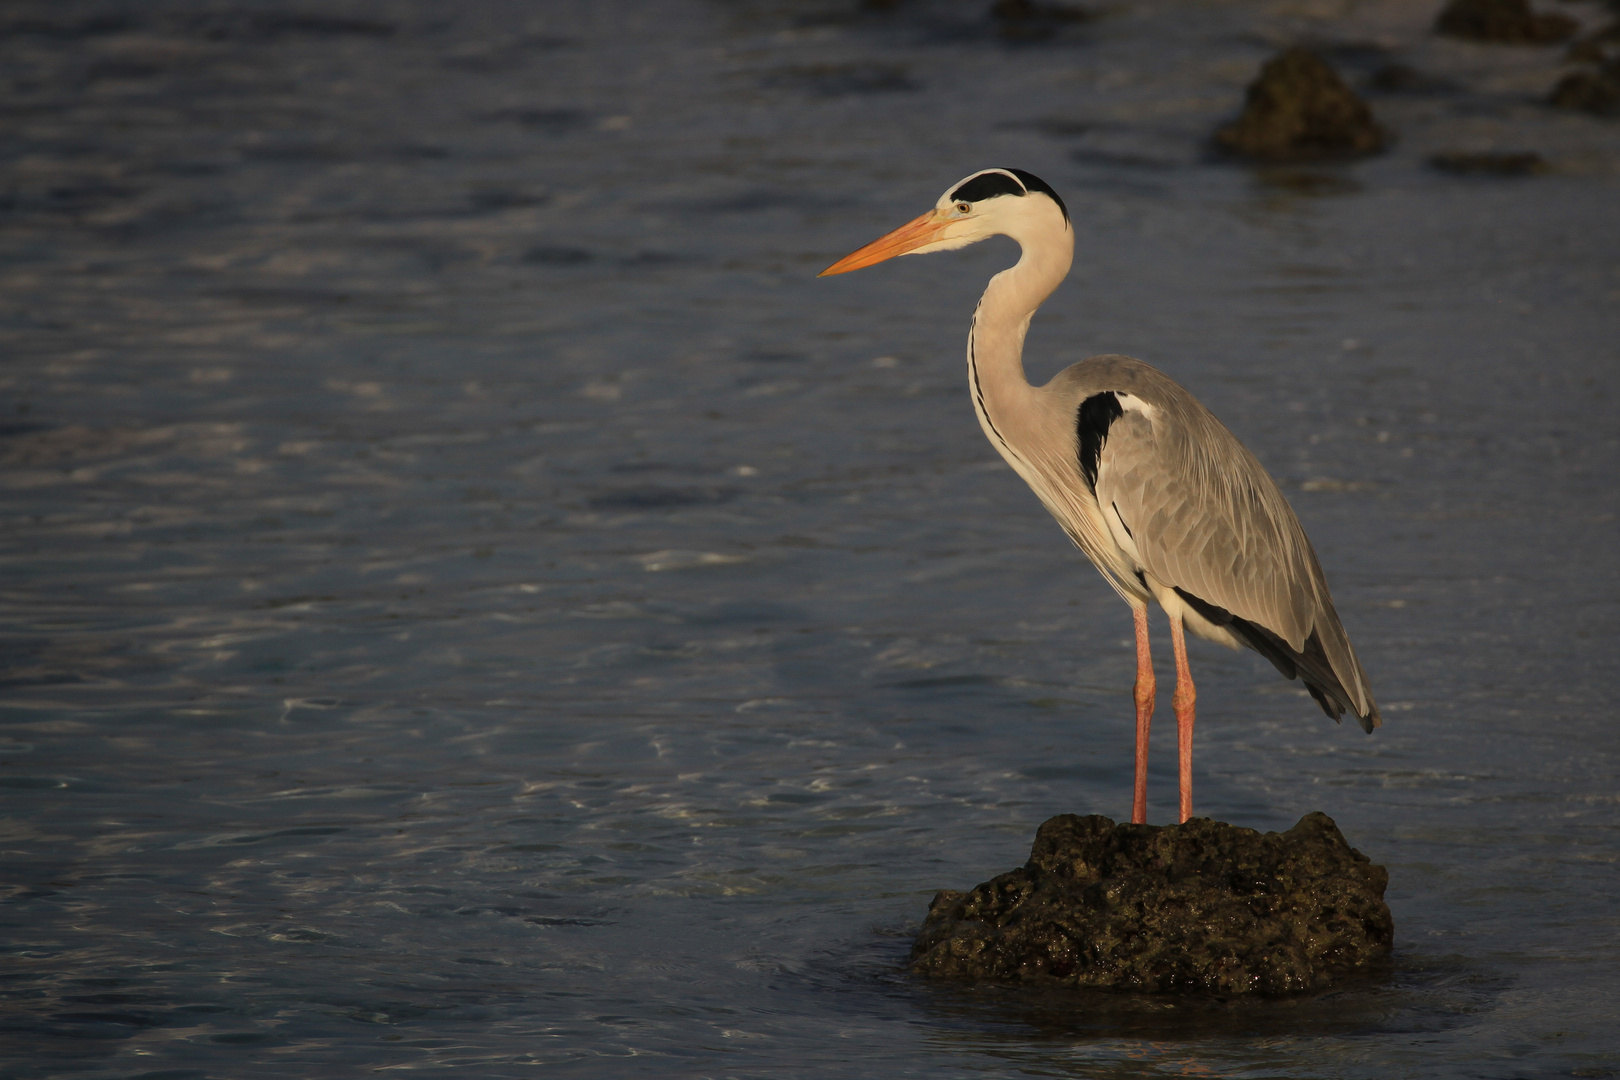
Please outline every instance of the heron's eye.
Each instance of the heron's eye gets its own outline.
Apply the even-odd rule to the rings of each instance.
[[[957,213],[964,215],[970,213],[972,208],[971,204],[965,201],[960,201],[955,204],[954,208]]]

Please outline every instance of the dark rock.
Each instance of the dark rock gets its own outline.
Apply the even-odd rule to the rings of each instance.
[[[1063,25],[1084,22],[1094,17],[1091,11],[1070,4],[1039,2],[1035,0],[995,0],[990,9],[990,16],[997,21],[1001,36],[1016,40],[1038,40],[1053,36]]]
[[[1548,98],[1548,103],[1556,107],[1580,110],[1600,115],[1620,113],[1620,71],[1612,70],[1616,65],[1596,72],[1582,71],[1566,75],[1554,88]]]
[[[57,22],[27,17],[10,17],[0,20],[0,40],[17,36],[36,35],[63,41],[75,41],[91,37],[122,33],[137,29],[138,24],[126,13],[103,13],[85,19]]]
[[[1144,992],[1284,995],[1318,991],[1358,974],[1378,970],[1392,949],[1393,921],[1383,898],[1388,873],[1349,846],[1331,819],[1319,812],[1308,814],[1286,833],[1266,833],[1200,818],[1175,826],[1122,825],[1100,816],[1058,815],[1039,828],[1028,863],[964,893],[943,890],[936,896],[911,953],[914,972],[939,978],[1030,983]]]
[[[1564,40],[1574,35],[1580,26],[1575,20],[1560,14],[1536,14],[1526,0],[1451,0],[1438,17],[1434,28],[1438,34],[1472,41],[1511,44],[1548,44]]]
[[[1373,72],[1367,83],[1372,89],[1389,93],[1434,93],[1456,89],[1452,83],[1425,73],[1403,63],[1393,62],[1381,66]]]
[[[1550,166],[1540,155],[1533,152],[1494,152],[1472,153],[1453,152],[1434,155],[1428,160],[1432,166],[1446,172],[1468,175],[1523,176],[1543,174],[1550,171]]]
[[[795,88],[822,97],[914,91],[920,89],[919,84],[912,79],[904,66],[878,62],[849,62],[816,64],[783,68],[766,74],[762,80],[763,86]]]
[[[593,261],[591,252],[579,248],[559,246],[542,245],[532,248],[525,252],[521,259],[523,263],[536,265],[567,266],[581,265]]]
[[[1601,115],[1620,113],[1620,19],[1597,28],[1571,44],[1565,55],[1566,62],[1591,66],[1591,70],[1576,71],[1563,77],[1548,96],[1548,103],[1556,107],[1576,109]],[[1616,10],[1620,10],[1620,4],[1613,4]]]
[[[1620,19],[1587,34],[1571,43],[1564,58],[1569,63],[1585,63],[1601,65],[1620,58]]]
[[[1573,63],[1602,64],[1607,58],[1602,42],[1592,37],[1585,37],[1571,43],[1565,55],[1566,62]]]
[[[1363,186],[1352,177],[1336,172],[1290,167],[1268,166],[1256,170],[1255,178],[1267,188],[1307,197],[1332,197],[1356,194],[1363,190]]]
[[[1296,45],[1266,63],[1256,81],[1248,87],[1244,111],[1236,122],[1221,128],[1215,136],[1217,144],[1227,150],[1255,159],[1280,161],[1352,156],[1374,153],[1386,146],[1388,133],[1375,122],[1369,107],[1345,85],[1329,64],[1313,52]]]
[[[397,29],[393,24],[326,14],[314,11],[305,12],[291,11],[233,12],[221,10],[194,14],[184,18],[182,24],[190,31],[212,41],[271,41],[293,36],[338,38],[345,37],[385,38],[393,36]]]

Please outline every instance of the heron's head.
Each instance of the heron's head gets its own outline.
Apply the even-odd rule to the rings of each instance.
[[[869,266],[896,256],[954,250],[997,235],[1011,236],[1028,251],[1033,245],[1061,238],[1064,243],[1072,243],[1068,213],[1059,195],[1044,181],[1021,169],[996,168],[979,171],[952,185],[929,212],[856,251],[821,272],[820,276],[830,276]]]

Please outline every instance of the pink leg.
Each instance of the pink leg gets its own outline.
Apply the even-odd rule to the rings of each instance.
[[[1176,715],[1178,735],[1180,796],[1180,820],[1185,823],[1192,815],[1192,746],[1196,695],[1187,660],[1182,620],[1172,615],[1170,622],[1177,677],[1172,703]]]
[[[1133,606],[1135,626],[1137,658],[1137,674],[1134,690],[1136,717],[1135,775],[1132,817],[1132,823],[1145,824],[1147,799],[1146,791],[1150,727],[1156,692],[1156,681],[1151,661],[1148,627],[1147,610],[1144,606]]]

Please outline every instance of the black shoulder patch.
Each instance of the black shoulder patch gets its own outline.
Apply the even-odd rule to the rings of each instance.
[[[1058,205],[1066,222],[1070,220],[1066,206],[1061,198],[1051,186],[1041,179],[1026,171],[1018,169],[1008,169],[1007,171],[1015,175],[1023,184],[1028,191],[1036,191],[1046,194]]]
[[[1124,413],[1114,392],[1104,392],[1087,397],[1078,408],[1077,427],[1079,443],[1079,464],[1088,485],[1094,493],[1101,452],[1112,422]]]
[[[993,197],[1005,195],[1024,196],[1027,191],[1008,171],[989,171],[978,175],[968,180],[951,193],[950,198],[954,201],[963,201],[974,203]]]

